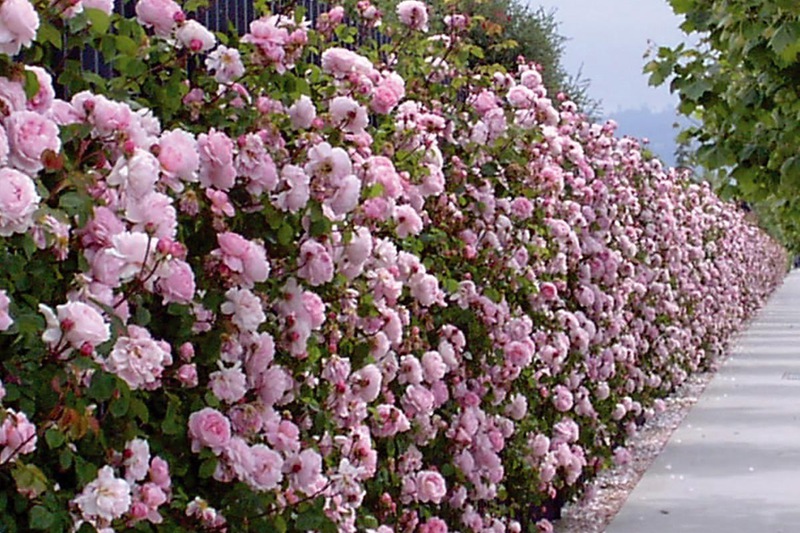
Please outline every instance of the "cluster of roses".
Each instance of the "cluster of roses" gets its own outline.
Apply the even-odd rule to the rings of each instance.
[[[63,281],[62,301],[37,301],[0,272],[0,331],[7,331],[0,378],[16,394],[34,378],[18,360],[58,370],[56,405],[40,404],[33,413],[5,406],[0,429],[0,476],[26,461],[42,472],[46,486],[32,493],[18,475],[15,489],[37,506],[43,490],[52,494],[49,511],[103,531],[144,523],[220,531],[233,522],[254,528],[307,519],[308,502],[321,502],[315,528],[328,524],[341,531],[519,531],[531,524],[550,530],[545,508],[578,492],[582,483],[610,460],[625,461],[624,438],[661,406],[659,399],[712,359],[780,281],[787,263],[784,250],[711,190],[645,156],[636,140],[615,138],[613,123],[591,124],[566,98],[549,99],[536,66],[521,63],[518,72],[475,75],[458,62],[470,17],[449,12],[434,39],[423,36],[434,23],[422,2],[405,0],[394,11],[410,50],[387,54],[384,63],[337,45],[333,37],[346,12],[340,5],[318,19],[318,32],[291,14],[268,15],[253,22],[239,49],[225,46],[171,0],[139,0],[137,21],[152,30],[154,43],[205,56],[205,68],[186,81],[185,114],[165,125],[148,109],[84,91],[67,100],[56,98],[50,71],[29,65],[39,88],[28,96],[21,78],[0,78],[0,234],[4,251],[48,263]],[[26,0],[6,0],[0,7],[0,31],[10,55],[31,44],[39,18]],[[15,317],[35,313],[43,318],[38,349],[15,351]],[[64,439],[97,473],[81,485],[52,456]],[[265,68],[277,82],[299,70],[309,93],[289,95],[263,85]],[[104,376],[113,376],[118,390],[88,405],[80,398]],[[351,13],[356,23],[372,29],[384,15],[364,0]],[[68,217],[61,199],[69,192],[90,203],[88,212]],[[310,38],[322,47],[318,69],[305,62]],[[27,26],[16,25],[5,8],[22,2]],[[114,402],[128,396],[165,421]],[[84,7],[110,11],[110,7],[84,1],[71,4],[73,17]],[[72,431],[77,420],[87,420],[93,431]]]

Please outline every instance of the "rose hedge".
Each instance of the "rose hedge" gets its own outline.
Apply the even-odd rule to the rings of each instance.
[[[455,11],[436,15],[414,0],[381,10],[366,1],[333,8],[310,29],[301,11],[264,14],[243,37],[211,33],[172,0],[139,0],[134,20],[110,14],[110,2],[99,0],[29,4],[27,0],[4,0],[0,6],[0,53],[0,160],[0,524],[7,530],[245,531],[546,531],[559,506],[602,466],[625,459],[624,438],[660,407],[660,398],[709,362],[782,279],[786,253],[732,205],[645,155],[635,140],[614,138],[614,124],[590,124],[566,98],[548,99],[535,66],[521,62],[518,73],[495,68],[465,69],[469,58],[483,53],[464,37],[477,21]],[[88,46],[100,51],[116,73],[108,80],[79,69],[76,53]],[[349,48],[379,23],[392,42]],[[53,78],[66,96],[56,99]]]

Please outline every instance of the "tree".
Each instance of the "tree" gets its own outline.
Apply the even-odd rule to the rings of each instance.
[[[681,27],[686,33],[699,35],[699,44],[693,47],[682,44],[674,48],[662,47],[644,69],[651,74],[650,84],[661,85],[669,80],[671,89],[680,95],[680,113],[700,119],[702,125],[685,130],[682,138],[697,142],[697,160],[708,169],[723,169],[728,176],[717,186],[724,194],[757,203],[767,202],[784,238],[793,247],[800,247],[800,234],[796,229],[800,220],[800,201],[797,193],[800,186],[800,122],[797,117],[800,106],[800,4],[793,0],[670,0],[673,10],[686,18]]]

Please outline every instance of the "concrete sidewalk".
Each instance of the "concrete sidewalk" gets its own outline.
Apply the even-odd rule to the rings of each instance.
[[[661,453],[645,474],[609,527],[606,533],[800,533],[800,271],[793,271],[734,345],[731,355],[703,393]]]

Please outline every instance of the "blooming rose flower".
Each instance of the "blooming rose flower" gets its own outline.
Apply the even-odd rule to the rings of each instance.
[[[216,44],[216,37],[204,26],[195,20],[188,20],[181,24],[176,32],[176,39],[185,47],[194,52],[204,52],[209,50]]]
[[[422,230],[423,224],[422,220],[418,213],[409,205],[401,205],[395,209],[393,217],[397,225],[395,230],[399,238],[405,238],[410,235],[416,235]]]
[[[279,485],[283,477],[282,471],[283,461],[282,456],[264,444],[258,444],[251,447],[251,451],[253,458],[253,469],[250,473],[249,481],[252,486],[258,490],[265,491],[275,489]]]
[[[165,341],[155,341],[146,329],[135,325],[129,325],[128,330],[129,336],[120,336],[105,361],[106,370],[119,376],[134,390],[142,388],[152,390],[160,385],[160,379],[165,366],[172,364],[171,347]]]
[[[103,12],[108,15],[111,15],[114,5],[114,0],[81,0],[81,4],[83,5],[84,9],[97,9]]]
[[[230,421],[221,413],[215,409],[207,407],[190,415],[188,422],[189,435],[192,440],[191,450],[196,453],[202,448],[206,447],[210,448],[214,453],[218,455],[224,451],[231,439],[231,430]]]
[[[110,522],[122,516],[129,510],[132,501],[131,494],[131,487],[126,480],[115,477],[111,466],[106,465],[98,471],[98,477],[87,485],[81,493],[75,497],[74,502],[80,510],[83,518],[90,521],[98,519]]]
[[[135,9],[138,21],[143,25],[147,27],[153,27],[156,35],[168,38],[177,24],[177,18],[184,13],[178,4],[171,0],[139,0],[136,5]]]
[[[286,184],[288,188],[279,194],[274,204],[281,210],[296,213],[306,205],[310,197],[310,178],[302,168],[294,165],[285,165],[281,171],[282,182]]]
[[[240,370],[240,362],[233,367],[229,368],[224,367],[220,362],[220,370],[211,373],[209,377],[209,387],[215,396],[222,401],[229,403],[234,403],[243,398],[247,390],[245,374]]]
[[[401,22],[415,30],[428,31],[428,17],[427,8],[424,3],[417,0],[403,0],[397,4],[396,10]]]
[[[368,124],[369,119],[366,109],[353,99],[345,96],[337,96],[332,99],[329,105],[329,110],[332,117],[332,124],[337,128],[349,133],[356,134],[362,133]]]
[[[196,289],[194,273],[189,264],[182,260],[178,259],[172,259],[166,265],[166,272],[161,274],[161,278],[157,281],[156,286],[163,299],[163,304],[167,304],[173,302],[183,304],[189,304],[192,300]]]
[[[205,61],[206,67],[210,70],[214,71],[214,77],[219,83],[228,84],[241,77],[245,73],[245,68],[241,60],[239,51],[234,48],[229,48],[223,45],[219,45],[214,51],[209,54]]]
[[[40,22],[38,14],[29,1],[25,0],[4,0],[0,5],[0,53],[14,57],[24,47],[29,47],[36,35]]]
[[[197,143],[200,156],[200,182],[203,187],[213,187],[225,191],[229,190],[234,184],[236,172],[233,162],[233,153],[234,143],[225,133],[212,128],[208,134],[200,134]]]
[[[70,349],[81,350],[86,345],[93,349],[110,339],[110,328],[98,311],[93,307],[81,302],[70,302],[57,306],[56,313],[46,305],[40,304],[39,309],[45,317],[47,323],[47,327],[42,336],[43,341],[53,348],[62,341],[66,342]]]
[[[9,157],[9,164],[22,171],[33,175],[43,168],[42,155],[47,149],[57,153],[61,147],[58,125],[44,116],[32,111],[14,111],[4,120],[10,150]]]
[[[374,67],[369,59],[350,50],[336,47],[332,47],[324,51],[321,58],[322,70],[328,73],[339,79],[345,78],[352,73],[356,73],[367,76],[374,71]]]
[[[235,287],[230,289],[226,292],[226,302],[223,303],[220,309],[222,313],[229,315],[233,315],[232,320],[235,325],[242,331],[255,332],[258,328],[266,319],[260,299],[248,289]]]
[[[243,237],[233,232],[224,232],[217,235],[217,240],[220,247],[211,254],[222,258],[222,263],[232,271],[239,274],[241,284],[247,287],[251,287],[255,284],[266,280],[270,271],[270,266],[266,257],[266,251],[262,245],[256,242],[247,240]]]
[[[197,180],[197,171],[199,167],[199,155],[197,149],[197,142],[192,134],[183,130],[177,129],[163,133],[159,141],[158,160],[162,169],[167,175],[191,182]]]
[[[27,109],[42,114],[46,114],[55,99],[55,91],[52,82],[52,78],[46,70],[38,66],[31,66],[25,65],[26,71],[31,72],[35,75],[39,84],[39,89],[36,94],[27,100]]]
[[[37,439],[35,426],[30,422],[24,412],[16,412],[11,409],[5,410],[3,421],[0,425],[0,458],[0,464],[5,464],[12,461],[16,461],[19,455],[31,453],[35,450]]]
[[[439,504],[445,496],[447,491],[445,479],[438,472],[430,470],[424,470],[417,473],[415,478],[416,496],[416,500],[424,503],[429,502]]]
[[[310,238],[301,245],[298,260],[298,267],[297,275],[307,281],[313,286],[317,286],[329,282],[333,279],[334,267],[332,260],[325,246]]]
[[[130,483],[143,480],[147,476],[150,466],[150,451],[148,441],[140,438],[135,438],[126,444],[123,463],[126,468],[125,475],[125,479]]]
[[[19,171],[9,168],[1,168],[0,173],[0,236],[9,236],[15,233],[25,233],[33,224],[33,215],[38,208],[40,199],[36,191],[35,185],[31,178]]]
[[[405,95],[405,82],[397,73],[389,73],[384,75],[380,82],[374,90],[370,104],[370,108],[377,113],[382,114],[388,114],[399,102]]]
[[[9,314],[9,307],[10,301],[5,290],[0,290],[0,331],[5,331],[13,324],[13,320]]]
[[[293,129],[306,129],[310,128],[316,117],[316,109],[311,99],[305,95],[301,95],[299,99],[289,108],[288,114],[290,118]]]
[[[325,482],[325,479],[322,474],[322,458],[319,453],[311,449],[306,449],[293,457],[287,460],[284,465],[284,472],[288,473],[291,488],[295,490],[307,495],[311,495],[318,491]]]

